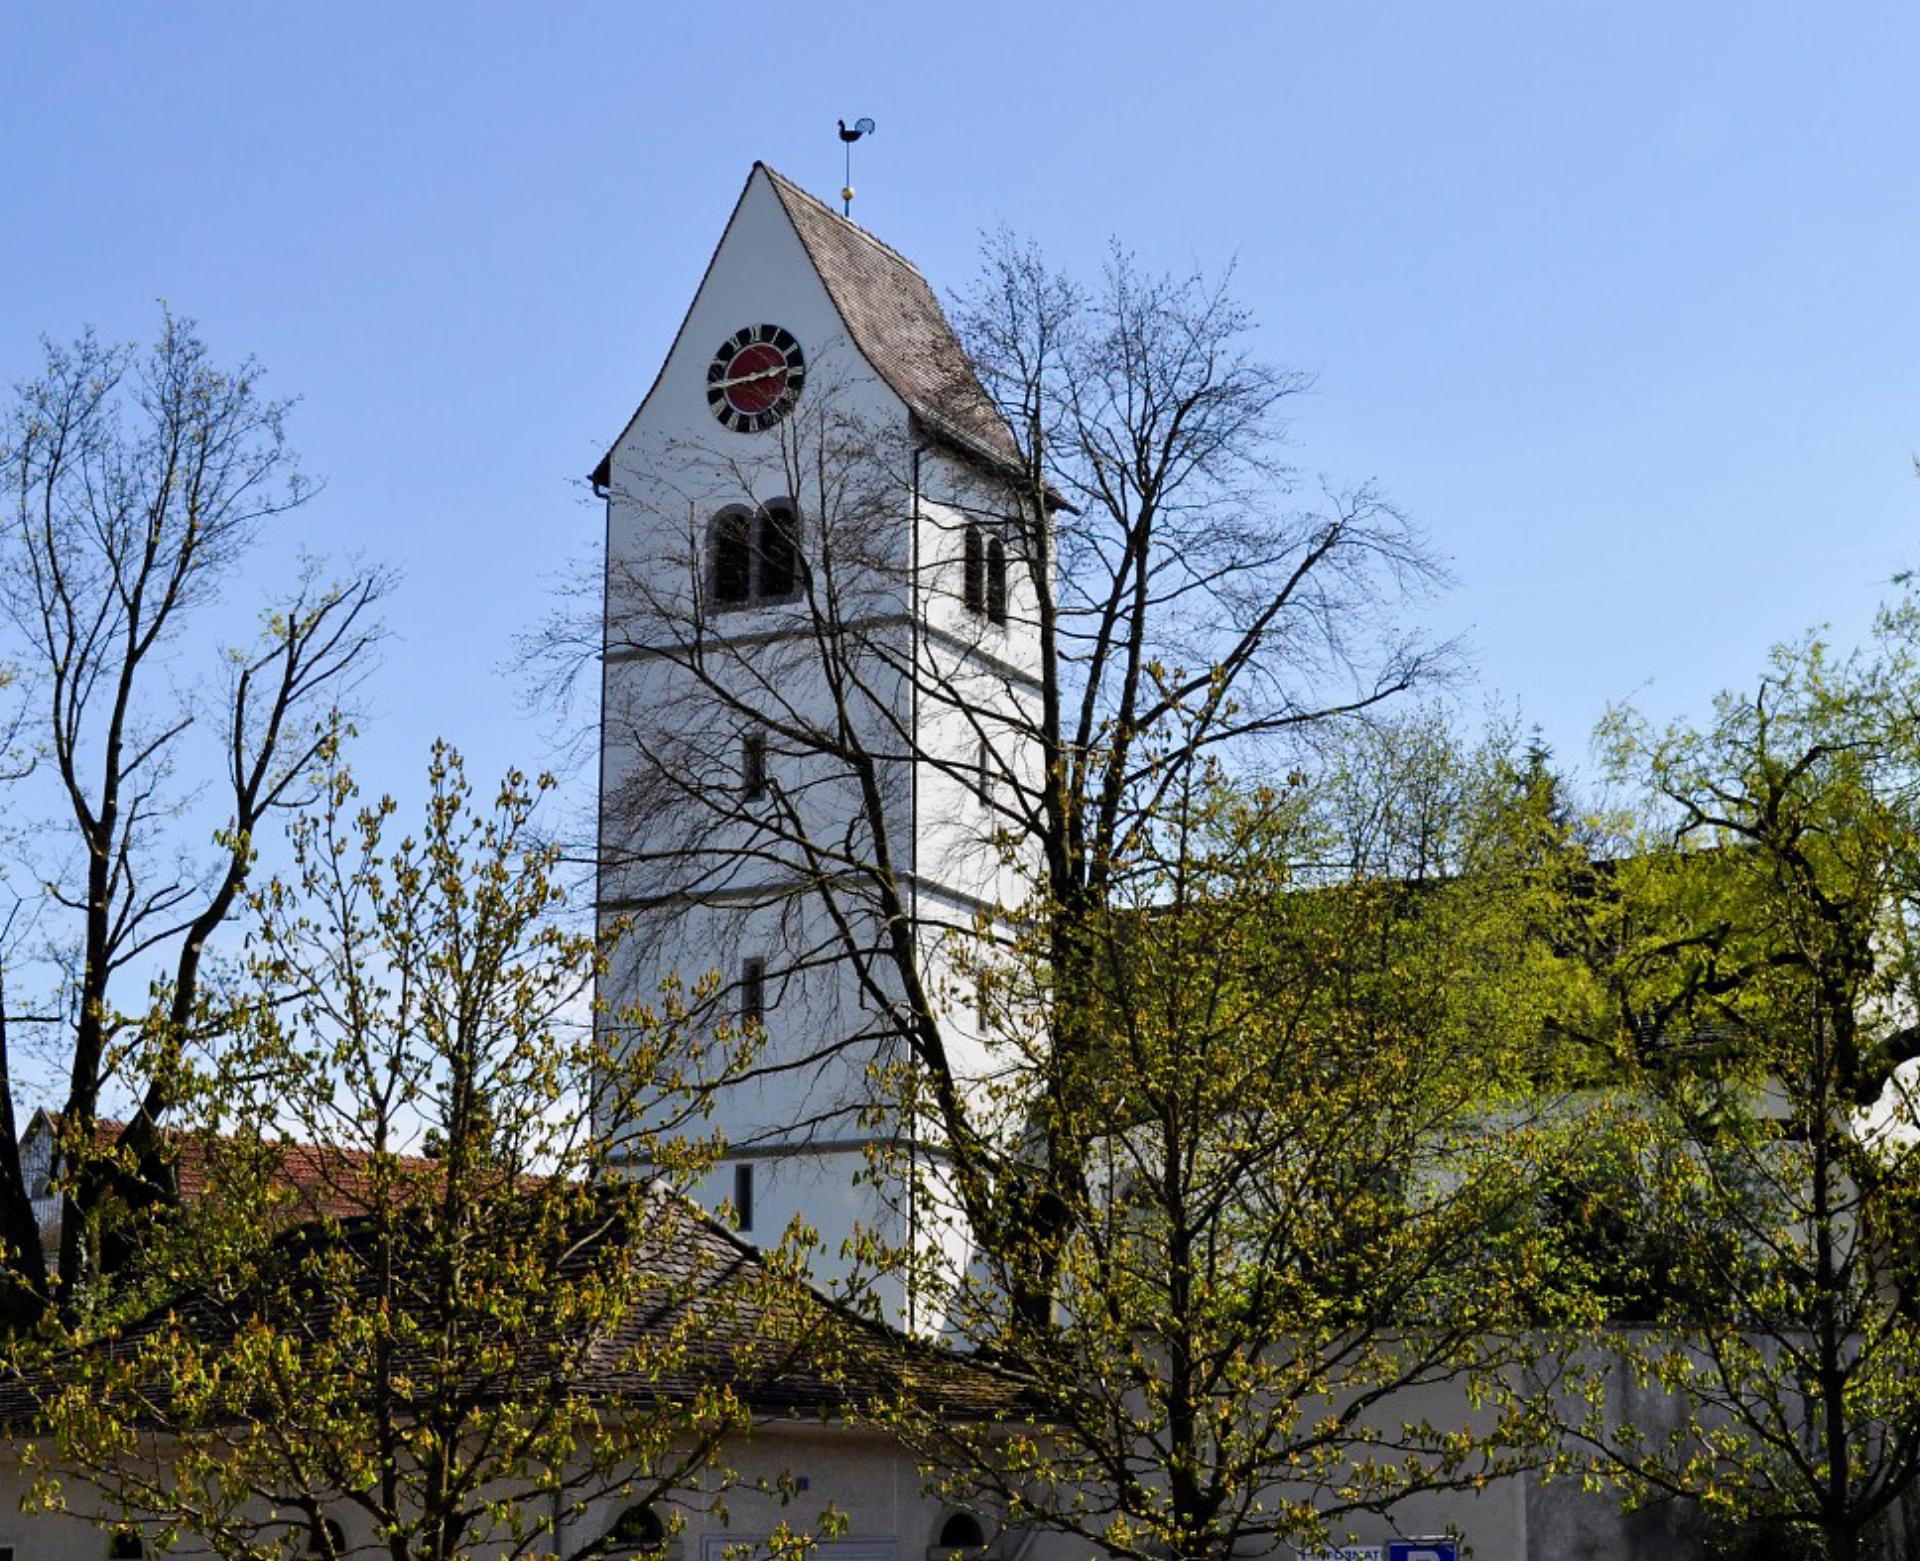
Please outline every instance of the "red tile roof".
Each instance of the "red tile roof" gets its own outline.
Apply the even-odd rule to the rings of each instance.
[[[319,1218],[348,1218],[368,1212],[374,1205],[373,1155],[365,1151],[281,1140],[260,1142],[258,1153],[271,1157],[270,1173],[274,1184],[290,1193],[285,1213],[289,1221]],[[161,1138],[172,1159],[181,1199],[189,1202],[203,1195],[208,1183],[211,1145],[203,1136],[163,1128]],[[438,1161],[420,1156],[400,1155],[389,1157],[390,1175],[424,1183],[437,1176]],[[96,1119],[93,1135],[96,1150],[104,1156],[116,1149],[128,1124],[118,1119]],[[217,1140],[222,1147],[239,1152],[242,1142],[228,1135]],[[57,1134],[59,1118],[55,1113],[43,1113],[49,1131]]]

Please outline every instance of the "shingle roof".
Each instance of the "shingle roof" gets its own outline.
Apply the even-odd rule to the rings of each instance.
[[[1006,424],[983,389],[933,291],[920,271],[905,257],[774,170],[761,164],[862,355],[917,416],[938,432],[957,437],[997,460],[1018,462],[1021,455]]]
[[[649,1279],[640,1301],[594,1338],[550,1330],[527,1339],[479,1392],[508,1394],[564,1376],[574,1393],[637,1405],[682,1398],[723,1381],[759,1415],[834,1414],[908,1393],[950,1418],[983,1420],[1021,1417],[1025,1396],[1017,1376],[949,1353],[872,1321],[797,1283],[770,1283],[760,1255],[690,1203],[665,1189],[653,1188],[639,1206],[588,1197],[556,1246],[563,1254],[554,1272],[559,1283],[603,1273],[609,1242],[618,1242]],[[33,1375],[0,1379],[0,1426],[32,1424],[46,1395],[137,1359],[148,1342],[185,1330],[202,1350],[218,1351],[264,1310],[280,1331],[316,1342],[329,1336],[335,1307],[371,1301],[375,1262],[352,1265],[354,1294],[315,1294],[297,1279],[305,1254],[366,1248],[376,1234],[372,1216],[304,1224],[280,1234],[273,1248],[285,1261],[271,1267],[296,1277],[270,1287],[271,1302],[245,1294],[223,1297],[206,1284],[190,1285],[105,1341],[67,1352]],[[435,1333],[428,1300],[437,1286],[409,1283],[402,1269],[398,1290],[410,1296],[422,1337]],[[163,1380],[142,1387],[142,1399],[163,1415],[170,1396]]]
[[[930,434],[1000,467],[1021,462],[1020,451],[1006,423],[980,383],[930,285],[916,267],[901,254],[766,165],[756,161],[753,172],[764,172],[859,352]],[[590,479],[599,488],[610,482],[613,450],[609,449],[594,469]]]

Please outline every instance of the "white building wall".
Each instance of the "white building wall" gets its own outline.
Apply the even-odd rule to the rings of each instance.
[[[684,1525],[675,1549],[683,1561],[719,1561],[722,1548],[762,1543],[783,1521],[798,1532],[820,1533],[830,1505],[849,1519],[843,1549],[830,1540],[815,1552],[819,1561],[924,1561],[949,1509],[927,1493],[913,1461],[902,1448],[881,1436],[832,1425],[780,1421],[729,1448],[725,1461],[739,1476],[718,1514],[696,1502],[681,1509]],[[87,1487],[69,1483],[63,1489],[69,1512],[22,1511],[31,1480],[16,1443],[0,1451],[0,1546],[11,1546],[18,1561],[107,1561],[109,1536],[96,1520],[105,1510]],[[562,1552],[588,1543],[612,1525],[624,1508],[617,1499],[608,1499],[568,1522],[562,1531]],[[328,1516],[341,1525],[350,1555],[385,1556],[364,1514],[344,1502],[329,1509]],[[790,1503],[755,1485],[773,1487],[784,1475],[804,1484]],[[166,1554],[185,1557],[210,1553],[189,1534]],[[504,1553],[505,1547],[474,1551],[478,1557]],[[766,1557],[763,1543],[753,1553]]]
[[[723,1461],[738,1474],[737,1488],[726,1496],[724,1517],[697,1504],[686,1508],[679,1548],[680,1561],[720,1561],[723,1549],[763,1541],[783,1521],[796,1530],[817,1533],[829,1504],[848,1519],[845,1538],[816,1550],[817,1561],[925,1561],[949,1509],[929,1493],[911,1454],[883,1435],[831,1423],[780,1420],[727,1448]],[[1660,1507],[1629,1515],[1611,1494],[1584,1492],[1575,1478],[1545,1483],[1531,1475],[1502,1477],[1479,1489],[1403,1501],[1391,1517],[1358,1516],[1336,1529],[1336,1539],[1366,1547],[1352,1561],[1377,1561],[1392,1540],[1452,1533],[1464,1539],[1463,1554],[1480,1561],[1691,1561],[1702,1554],[1697,1529],[1682,1508]],[[31,1480],[18,1438],[0,1448],[0,1546],[12,1546],[18,1561],[107,1561],[108,1535],[94,1520],[103,1510],[89,1489],[69,1481],[62,1489],[68,1512],[23,1511]],[[1027,1530],[1002,1532],[988,1516],[989,1561],[1100,1561],[1097,1545],[1058,1533]],[[1445,1386],[1389,1399],[1378,1411],[1383,1423],[1427,1417],[1437,1424],[1456,1423],[1466,1410],[1458,1390]],[[622,1507],[611,1499],[569,1523],[563,1536],[566,1549],[590,1540],[612,1525]],[[363,1516],[343,1503],[328,1514],[342,1525],[350,1551],[381,1556]],[[1624,1396],[1613,1413],[1657,1426],[1670,1417],[1671,1407]],[[1270,1545],[1245,1553],[1291,1561],[1300,1554],[1292,1545]],[[801,1487],[789,1504],[755,1485],[774,1487],[785,1476]],[[208,1553],[189,1534],[167,1553],[185,1557]]]

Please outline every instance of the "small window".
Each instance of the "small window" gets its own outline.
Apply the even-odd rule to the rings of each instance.
[[[637,1504],[624,1510],[610,1528],[608,1534],[612,1549],[619,1553],[661,1550],[666,1537],[661,1521],[648,1504]]]
[[[1005,625],[1008,615],[1008,584],[1006,547],[1001,539],[993,538],[987,545],[986,613],[990,621],[998,625]]]
[[[763,957],[749,956],[742,961],[740,984],[740,1016],[743,1022],[759,1023],[764,1020],[766,1008],[766,963]]]
[[[942,1524],[937,1542],[939,1547],[946,1549],[984,1549],[986,1539],[983,1527],[979,1520],[970,1513],[956,1512],[948,1516]]]
[[[986,612],[986,586],[985,543],[979,527],[969,523],[964,532],[963,597],[965,607],[976,614]]]
[[[749,1164],[735,1165],[734,1174],[733,1202],[736,1229],[743,1233],[752,1231],[754,1214],[754,1186],[753,1167]]]
[[[775,599],[790,596],[796,591],[798,583],[798,549],[797,518],[789,505],[771,505],[761,511],[756,521],[758,580],[755,596],[764,599]]]
[[[108,1561],[144,1561],[145,1553],[144,1541],[138,1531],[122,1528],[114,1531],[110,1536],[107,1553]]]
[[[991,809],[995,802],[995,757],[984,733],[978,738],[976,750],[975,773],[975,792],[982,805]]]
[[[766,741],[764,734],[757,732],[743,734],[741,762],[741,792],[745,800],[758,800],[764,797],[767,788]]]
[[[337,1558],[344,1556],[346,1549],[344,1531],[340,1523],[330,1518],[323,1518],[309,1529],[308,1554],[320,1557]]]
[[[720,604],[740,604],[749,601],[751,593],[751,555],[748,515],[742,510],[729,510],[714,519],[710,537],[710,584],[713,600]]]

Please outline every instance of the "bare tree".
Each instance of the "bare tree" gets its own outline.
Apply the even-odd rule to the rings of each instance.
[[[1056,275],[1033,249],[1001,237],[955,315],[968,351],[923,342],[911,419],[890,420],[871,376],[848,365],[811,364],[807,394],[773,432],[640,449],[607,475],[623,534],[607,565],[603,722],[610,782],[600,844],[603,904],[660,928],[714,905],[781,916],[790,937],[778,979],[799,984],[839,971],[862,995],[856,1018],[804,1051],[773,1049],[767,1067],[848,1079],[904,1061],[920,1072],[927,1122],[976,1238],[1007,1257],[1017,1313],[1044,1321],[1068,1210],[1085,1205],[1083,1110],[1059,1108],[1098,1059],[1085,987],[1095,926],[1137,841],[1168,797],[1209,765],[1245,768],[1290,761],[1333,721],[1362,715],[1447,668],[1451,652],[1395,625],[1396,613],[1442,575],[1415,527],[1373,487],[1327,488],[1309,505],[1285,456],[1285,408],[1310,382],[1257,356],[1251,318],[1222,281],[1151,275],[1118,249],[1090,290]],[[992,1052],[941,951],[995,930],[1013,907],[1047,925],[1053,970],[1044,1069],[1018,1123],[982,1109],[978,1078]],[[945,861],[965,860],[968,893],[927,893],[929,832],[937,819]],[[816,1126],[861,1107],[858,1089],[815,1089]]]
[[[65,1173],[58,1274],[48,1275],[10,1121],[0,1122],[0,1225],[13,1277],[6,1304],[17,1322],[76,1289],[115,1254],[102,1212],[112,1205],[142,1207],[168,1194],[158,1126],[169,1109],[175,1058],[203,1033],[208,948],[247,885],[261,822],[297,801],[380,637],[374,613],[389,580],[379,569],[356,569],[335,581],[311,566],[265,611],[257,644],[219,654],[209,634],[262,531],[312,496],[285,441],[288,403],[262,396],[257,362],[219,368],[189,322],[165,314],[158,342],[145,353],[84,335],[68,347],[48,343],[40,375],[16,387],[0,438],[8,505],[0,551],[0,615],[22,672],[27,730],[52,791],[26,872],[41,884],[37,926],[56,970],[36,1008],[0,1015],[0,1108],[10,1113],[20,1047],[13,1030],[28,1019],[59,1029],[65,1077],[59,1117]],[[218,798],[211,848],[194,850],[182,838],[182,813],[205,793]],[[127,1126],[106,1144],[99,1123],[103,1094],[115,1087],[133,1103]],[[216,687],[184,693],[174,679],[191,652],[208,652]]]

